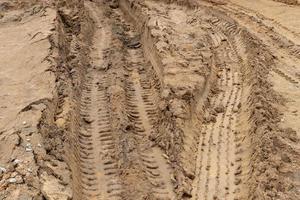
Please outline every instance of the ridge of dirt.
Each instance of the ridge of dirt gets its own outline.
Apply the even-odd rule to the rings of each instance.
[[[181,45],[176,46],[173,42],[182,40],[183,45],[186,41],[176,35],[172,35],[172,28],[168,27],[164,27],[169,21],[157,21],[163,18],[151,18],[151,15],[159,11],[149,4],[137,4],[133,1],[129,2],[121,1],[120,5],[137,25],[139,27],[141,27],[142,37],[142,41],[146,54],[146,58],[155,65],[159,63],[157,72],[162,82],[160,110],[161,114],[161,120],[159,129],[161,134],[152,135],[152,139],[165,151],[169,158],[175,171],[174,178],[175,189],[180,198],[191,195],[189,187],[191,180],[185,176],[193,176],[191,165],[183,165],[190,162],[195,158],[192,156],[186,156],[195,151],[196,145],[194,137],[197,137],[196,125],[201,117],[200,115],[196,116],[191,110],[191,104],[201,111],[203,103],[198,99],[200,95],[209,92],[205,83],[208,76],[214,76],[209,74],[214,72],[209,72],[208,67],[212,61],[199,65],[205,55],[207,59],[211,59],[210,53],[203,55],[197,52],[187,52],[181,55],[186,50],[196,44],[201,48],[205,48],[209,49],[209,44],[203,45],[207,39],[206,35],[200,32],[199,33],[201,40],[181,47]],[[174,82],[177,73],[182,73],[183,78],[182,81]],[[187,76],[194,76],[197,80],[194,82]],[[172,49],[180,52],[171,56]],[[184,22],[184,18],[178,22],[170,22],[173,24]],[[142,17],[145,21],[136,19],[136,16]],[[145,12],[147,10],[154,10],[154,13]],[[201,73],[199,68],[203,69],[203,72]],[[199,66],[193,65],[197,62]],[[177,58],[181,62],[176,62]],[[162,3],[158,6],[164,6]],[[131,8],[127,5],[133,5]],[[143,17],[144,13],[148,15]],[[181,153],[185,151],[186,155]],[[195,57],[194,61],[191,57]],[[177,15],[174,12],[174,17]],[[190,39],[193,35],[189,36]]]

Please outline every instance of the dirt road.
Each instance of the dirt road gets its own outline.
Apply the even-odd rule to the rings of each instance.
[[[20,63],[11,61],[7,49],[20,40],[20,33],[10,37],[10,33],[30,21],[36,26],[42,24],[53,32],[50,36],[39,29],[32,28],[38,33],[26,33],[33,38],[42,38],[35,43],[23,42],[34,50],[39,43],[41,55],[47,56],[42,62],[38,57],[32,57],[33,63],[27,61],[23,70],[37,72],[44,70],[51,72],[48,77],[49,88],[44,83],[30,95],[31,99],[21,93],[18,101],[8,94],[3,95],[0,117],[12,113],[6,118],[0,118],[0,128],[10,122],[10,129],[1,129],[0,164],[0,199],[19,199],[29,197],[69,200],[132,199],[185,199],[200,200],[229,199],[288,199],[295,200],[300,198],[300,151],[299,147],[300,67],[300,7],[294,2],[259,0],[253,2],[212,0],[202,1],[159,1],[151,0],[87,1],[72,0],[59,2],[43,1],[39,11],[34,10],[26,11],[33,5],[21,4],[1,4],[0,17],[0,41],[3,45],[1,65],[11,64],[12,68],[3,67],[1,80],[4,84],[21,67]],[[26,119],[18,129],[24,113],[31,119],[36,131],[34,138],[29,136]],[[26,152],[31,148],[33,162],[22,161],[22,149]],[[1,86],[5,92],[18,91],[21,87],[17,80],[15,86]],[[36,179],[29,178],[28,174],[19,169],[35,169]],[[54,8],[57,15],[54,28],[50,26]],[[50,67],[36,65],[48,61]],[[22,80],[36,79],[22,75]],[[14,54],[21,55],[17,47]],[[22,109],[12,106],[22,104]],[[24,85],[25,94],[29,86]],[[33,88],[39,83],[32,82]]]

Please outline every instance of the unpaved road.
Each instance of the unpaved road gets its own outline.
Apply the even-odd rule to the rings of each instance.
[[[299,5],[290,5],[269,0],[243,1],[224,1],[218,0],[196,1],[156,1],[152,0],[86,1],[69,0],[57,2],[47,1],[40,2],[41,6],[32,8],[38,2],[24,3],[0,3],[0,37],[2,57],[1,88],[5,93],[1,99],[0,128],[1,143],[0,150],[0,199],[40,198],[65,200],[136,199],[190,199],[194,200],[237,199],[288,199],[295,200],[300,198],[300,149],[299,144],[300,128],[299,124],[300,104],[300,36]],[[12,61],[12,53],[20,58]],[[52,21],[55,8],[57,17]],[[24,34],[19,30],[26,27]],[[24,48],[33,50],[25,53]]]

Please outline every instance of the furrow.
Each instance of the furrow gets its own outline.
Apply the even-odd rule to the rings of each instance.
[[[80,185],[82,192],[80,199],[96,200],[109,199],[120,199],[123,191],[123,187],[119,177],[120,172],[117,165],[116,156],[117,142],[111,122],[111,111],[108,92],[109,82],[108,80],[110,75],[107,71],[102,70],[106,56],[106,49],[111,45],[110,28],[103,18],[103,10],[94,3],[86,3],[85,5],[95,21],[96,29],[93,40],[93,46],[91,54],[91,65],[87,68],[85,76],[85,81],[82,87],[80,105],[80,125],[78,138],[79,142],[80,179]]]
[[[143,54],[140,49],[136,50],[128,50],[129,54],[129,67],[128,67],[130,75],[127,81],[127,85],[129,108],[129,112],[135,123],[135,130],[136,136],[148,141],[144,143],[140,142],[139,147],[139,154],[142,166],[144,166],[145,172],[147,174],[147,178],[153,188],[153,195],[158,199],[173,199],[174,196],[173,191],[173,187],[171,183],[171,179],[170,170],[168,165],[160,150],[155,147],[151,147],[151,142],[148,138],[158,130],[154,126],[156,122],[158,114],[157,111],[157,107],[154,100],[155,96],[155,90],[150,82],[147,78],[146,72],[143,66],[144,62],[143,58]]]
[[[220,92],[212,101],[210,114],[216,115],[213,123],[205,124],[202,129],[198,149],[198,153],[196,175],[196,179],[193,187],[197,189],[193,193],[194,199],[234,199],[235,197],[237,181],[236,174],[236,169],[237,165],[235,156],[238,145],[235,144],[236,130],[237,123],[236,125],[238,107],[240,104],[240,94],[241,96],[238,80],[239,59],[236,55],[235,50],[231,45],[226,45],[225,43],[228,39],[223,38],[224,43],[220,42],[216,43],[217,63],[217,67],[220,71],[220,79],[218,85]],[[218,25],[221,20],[214,19],[213,22]],[[231,29],[234,26],[227,24],[227,28]],[[232,33],[236,34],[235,31],[231,31]],[[213,41],[219,41],[213,38]]]

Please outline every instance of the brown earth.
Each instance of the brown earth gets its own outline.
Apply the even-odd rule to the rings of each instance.
[[[300,4],[299,0],[273,0],[275,1],[284,3],[290,5],[300,5]]]
[[[0,0],[0,181],[0,200],[19,200],[71,200],[122,199],[126,200],[149,199],[187,199],[200,200],[226,199],[230,200],[243,199],[300,199],[300,128],[299,124],[300,102],[300,6],[287,4],[297,1],[286,1],[282,4],[271,0],[240,1],[208,0],[204,1],[188,0],[95,0],[91,1],[75,0],[44,1],[24,0],[8,1]]]

